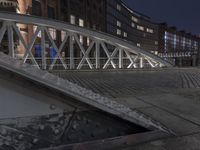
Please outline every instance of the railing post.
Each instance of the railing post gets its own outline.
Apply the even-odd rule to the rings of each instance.
[[[73,34],[70,33],[69,38],[69,42],[70,56],[70,69],[74,69],[75,68],[74,57],[74,38]]]
[[[15,57],[14,42],[14,37],[13,39],[14,35],[13,37],[13,31],[12,24],[11,23],[7,23],[8,38],[8,40],[9,46],[8,44],[9,51],[9,55],[14,58]]]
[[[122,69],[123,67],[123,49],[119,48],[119,69]]]
[[[100,69],[100,44],[97,39],[95,43],[96,48],[95,59],[96,65],[96,69]]]
[[[141,55],[140,58],[140,68],[144,68],[144,59]]]
[[[46,49],[45,36],[45,30],[43,26],[41,29],[41,41],[42,55],[42,69],[46,70],[47,69],[46,58]]]

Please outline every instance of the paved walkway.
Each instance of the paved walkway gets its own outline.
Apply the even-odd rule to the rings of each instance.
[[[146,115],[159,122],[168,128],[173,131],[176,136],[174,140],[172,139],[164,141],[160,141],[161,144],[157,144],[155,150],[159,149],[164,150],[171,150],[170,147],[163,147],[164,144],[168,145],[169,141],[177,145],[176,140],[180,141],[184,144],[183,140],[191,139],[188,142],[192,144],[193,139],[199,141],[200,125],[200,69],[166,69],[168,70],[148,71],[129,71],[107,72],[67,72],[59,73],[60,77],[67,79],[84,87],[92,90],[95,92],[111,98],[116,101],[127,106],[131,107],[131,109],[136,110]],[[152,145],[152,142],[145,147],[139,147],[132,150],[139,149],[148,149],[149,145]],[[154,150],[155,144],[154,142],[152,150]],[[184,150],[184,147],[180,150]],[[187,150],[190,148],[186,147]],[[191,135],[188,137],[186,136]]]

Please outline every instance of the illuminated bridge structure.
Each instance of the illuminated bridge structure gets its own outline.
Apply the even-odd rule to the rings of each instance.
[[[18,58],[17,52],[17,48],[15,44],[16,39],[23,47],[24,51],[22,58],[25,62],[29,62],[33,65],[39,68],[51,70],[56,68],[69,69],[106,69],[108,68],[113,69],[117,69],[146,68],[171,67],[172,65],[161,58],[145,50],[140,49],[136,45],[132,43],[104,33],[95,31],[61,22],[22,15],[4,13],[0,13],[0,21],[2,22],[2,26],[0,30],[0,44],[5,34],[8,36],[8,43],[9,55],[14,58]],[[20,32],[19,26],[29,26],[31,25],[34,30],[29,41],[27,43]],[[41,51],[41,56],[35,57],[33,50],[38,42],[38,38]],[[58,31],[62,35],[61,42],[57,42],[54,36]],[[54,56],[50,58],[49,54],[50,52],[50,46],[54,51]],[[83,39],[87,38],[87,45],[83,44]],[[73,54],[78,53],[80,54],[78,58]]]
[[[192,87],[199,88],[199,80],[198,71],[194,70],[193,74],[189,74],[183,70],[184,74],[180,74],[180,70],[174,70],[170,68],[150,70],[134,70],[118,71],[117,69],[151,68],[172,67],[170,63],[146,51],[139,48],[132,43],[103,33],[56,21],[21,15],[6,13],[0,13],[0,45],[7,44],[5,48],[1,47],[0,50],[7,54],[0,53],[0,150],[5,150],[9,149],[16,150],[70,150],[74,149],[85,150],[92,149],[101,150],[114,149],[122,147],[126,147],[173,136],[179,136],[199,131],[199,112],[195,115],[189,113],[185,115],[186,111],[181,109],[190,106],[189,100],[181,102],[182,98],[179,94],[182,92],[185,93],[182,88]],[[23,32],[19,27],[31,26],[34,30],[28,43],[24,37]],[[41,47],[41,56],[37,57],[34,49],[38,42]],[[63,35],[60,43],[54,39],[53,35],[57,32]],[[88,46],[84,45],[81,37],[89,38]],[[194,112],[198,112],[199,106],[195,104],[191,105]],[[178,121],[181,121],[187,125],[180,129]],[[51,47],[55,53],[53,58],[49,56]],[[81,69],[98,70],[96,71],[72,71],[69,70],[79,70]],[[24,53],[19,53],[19,45],[23,47]],[[76,58],[74,53],[79,50],[80,57]],[[62,68],[62,71],[53,71]],[[63,56],[66,51],[70,52]],[[194,126],[196,130],[191,131]],[[160,78],[164,79],[160,83]],[[109,70],[104,72],[100,70]],[[191,82],[187,82],[191,78]]]

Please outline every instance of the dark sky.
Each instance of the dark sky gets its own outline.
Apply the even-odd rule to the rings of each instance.
[[[184,31],[189,32],[200,35],[200,0],[124,0],[124,2],[128,4],[129,7],[152,18],[154,21],[161,22],[166,22],[171,26],[177,26],[179,30],[186,30]]]

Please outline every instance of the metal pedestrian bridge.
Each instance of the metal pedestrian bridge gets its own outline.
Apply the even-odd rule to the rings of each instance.
[[[70,69],[74,70],[85,69],[124,69],[152,67],[152,68],[163,67],[171,67],[171,64],[152,54],[133,45],[133,43],[99,32],[61,22],[33,17],[7,13],[0,13],[0,23],[1,21],[0,38],[0,74],[0,150],[87,150],[93,149],[100,150],[115,149],[121,147],[131,146],[136,144],[168,137],[175,134],[171,127],[166,126],[164,122],[153,117],[139,109],[154,107],[158,109],[156,105],[140,101],[132,98],[133,104],[126,103],[126,98],[122,98],[125,103],[115,98],[119,97],[115,94],[128,95],[117,91],[117,87],[126,92],[134,94],[132,85],[139,85],[153,89],[151,86],[158,82],[158,89],[166,86],[154,79],[143,77],[149,81],[140,82],[140,77],[138,80],[131,75],[125,80],[124,76],[119,74],[110,76],[101,74],[104,79],[97,77],[89,79],[85,82],[84,75],[78,76],[79,72],[74,72],[76,83],[71,78]],[[23,37],[25,32],[22,27],[30,27],[34,29],[28,40]],[[81,37],[89,39],[88,45],[84,45]],[[24,53],[19,53],[18,45],[23,46]],[[120,78],[112,78],[118,76],[123,77],[123,82],[116,83]],[[58,34],[63,35],[60,41],[54,36]],[[54,75],[51,70],[58,69],[62,68],[62,72],[56,71]],[[142,87],[137,87],[141,91],[147,91]],[[129,85],[124,90],[122,85]],[[80,57],[76,58],[78,49]],[[39,47],[39,52],[34,48]],[[174,80],[168,83],[175,83]],[[100,85],[95,84],[96,80]],[[52,58],[52,48],[54,53]],[[137,83],[132,83],[133,79]],[[114,85],[109,85],[110,81]],[[105,95],[109,93],[112,95]],[[90,77],[90,75],[85,76]]]
[[[50,70],[58,68],[67,70],[68,69],[117,69],[146,68],[171,67],[172,65],[161,58],[149,52],[138,47],[134,44],[125,40],[97,31],[84,28],[57,21],[39,18],[31,16],[6,13],[0,13],[0,21],[2,24],[0,31],[0,43],[1,45],[4,37],[7,36],[8,44],[8,54],[14,58],[18,59],[18,52],[16,44],[20,43],[24,50],[24,52],[20,58],[25,62],[28,62],[37,67],[42,69],[46,69]],[[34,28],[32,34],[29,33],[29,41],[25,40],[23,34],[26,31],[21,31],[20,28],[25,26],[30,27]],[[36,45],[39,45],[39,55],[35,50]],[[61,38],[58,42],[56,35],[60,34]],[[86,42],[83,41],[86,39]]]

